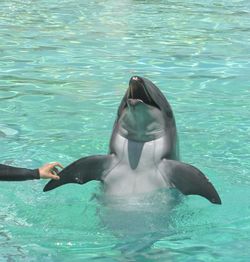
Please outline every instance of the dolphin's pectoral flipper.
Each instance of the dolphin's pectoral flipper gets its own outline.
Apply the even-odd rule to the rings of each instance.
[[[178,161],[172,160],[168,160],[164,159],[159,165],[159,169],[164,178],[168,183],[179,190],[186,195],[198,195],[202,196],[206,198],[211,202],[215,204],[221,204],[221,200],[217,192],[212,184],[202,172],[196,168],[192,166]]]
[[[43,190],[44,192],[47,191],[51,190],[62,185],[69,183],[74,183],[83,184],[88,182],[92,180],[101,180],[101,178],[104,172],[109,169],[113,160],[113,155],[94,155],[96,156],[91,156],[82,158],[74,162],[68,166],[59,173],[60,179],[58,180],[52,180],[47,183]]]

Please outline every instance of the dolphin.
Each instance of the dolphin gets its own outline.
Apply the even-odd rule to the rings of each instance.
[[[60,179],[49,181],[45,186],[43,191],[48,191],[65,184],[70,183],[84,184],[93,180],[97,180],[102,182],[104,191],[107,195],[120,196],[151,192],[158,189],[169,188],[175,188],[185,195],[199,195],[207,199],[214,204],[221,204],[221,200],[216,190],[212,184],[202,172],[194,166],[181,162],[179,156],[178,138],[174,115],[170,105],[165,97],[158,87],[149,80],[145,78],[137,76],[133,76],[129,82],[129,86],[119,106],[110,141],[109,152],[107,155],[95,155],[82,158],[72,163],[59,173]]]

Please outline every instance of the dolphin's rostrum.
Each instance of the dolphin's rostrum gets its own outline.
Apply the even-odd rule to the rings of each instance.
[[[221,204],[220,197],[212,184],[201,171],[190,165],[179,161],[178,139],[174,115],[170,106],[164,95],[150,80],[139,76],[135,76],[130,79],[129,86],[121,102],[119,107],[110,142],[110,147],[108,155],[98,155],[81,158],[68,166],[59,173],[60,179],[51,181],[45,186],[44,191],[48,191],[65,184],[70,183],[84,184],[92,180],[100,180],[103,184],[105,193],[112,195],[122,196],[126,195],[149,192],[161,188],[176,188],[185,195],[199,195],[204,197],[214,204]]]

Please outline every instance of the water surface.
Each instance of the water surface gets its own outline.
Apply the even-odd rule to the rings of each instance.
[[[250,98],[250,44],[250,4],[247,0],[221,1],[146,1],[134,0],[116,1],[112,0],[87,2],[78,0],[7,1],[3,0],[1,4],[0,21],[0,161],[7,164],[35,168],[46,162],[57,160],[66,165],[83,156],[106,153],[117,108],[132,75],[140,75],[151,79],[164,93],[173,107],[179,132],[182,160],[198,167],[206,174],[219,191],[223,205],[216,206],[197,196],[189,196],[170,210],[163,192],[158,192],[143,199],[130,199],[126,208],[121,210],[126,200],[113,207],[113,216],[109,217],[109,207],[99,200],[100,188],[96,181],[83,186],[68,185],[47,193],[41,192],[46,181],[36,181],[0,183],[0,261],[210,261],[250,261],[250,166],[249,162],[250,152],[249,140],[250,124],[249,102]],[[113,223],[107,223],[103,217],[113,219]]]

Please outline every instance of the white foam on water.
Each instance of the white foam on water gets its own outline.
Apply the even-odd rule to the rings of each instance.
[[[14,136],[18,134],[19,132],[16,130],[12,128],[5,126],[7,125],[1,125],[0,123],[0,137],[10,136]]]

